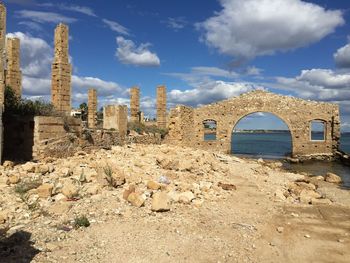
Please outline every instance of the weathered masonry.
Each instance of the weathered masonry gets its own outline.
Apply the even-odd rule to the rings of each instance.
[[[134,87],[130,89],[130,110],[131,116],[130,121],[133,122],[140,122],[140,91],[138,87]]]
[[[103,108],[103,114],[104,118],[103,123],[103,129],[113,129],[117,131],[118,131],[120,136],[126,136],[127,132],[127,120],[128,110],[126,105],[108,105]]]
[[[22,97],[22,74],[20,68],[20,40],[17,38],[7,38],[6,41],[7,69],[5,72],[6,86],[10,86],[18,97]]]
[[[4,58],[5,50],[6,28],[6,8],[4,4],[0,2],[0,105],[2,109],[3,107],[4,101],[5,81],[5,62]]]
[[[71,110],[71,64],[69,63],[68,44],[69,33],[68,32],[68,26],[63,24],[59,24],[55,30],[55,34],[54,39],[55,43],[54,60],[52,64],[52,78],[51,89],[52,103],[56,110],[63,113],[69,115]]]
[[[157,89],[157,124],[158,128],[165,129],[167,124],[166,115],[166,87],[164,86],[158,86]]]
[[[88,94],[88,127],[91,128],[96,128],[96,121],[97,103],[97,93],[96,89],[89,89]]]
[[[274,94],[266,91],[256,90],[229,99],[194,109],[190,107],[183,106],[179,106],[171,110],[169,120],[169,132],[168,139],[170,143],[205,149],[210,149],[227,153],[231,152],[231,140],[232,132],[239,120],[248,115],[257,112],[265,112],[274,114],[286,123],[291,134],[292,142],[292,156],[296,157],[321,156],[333,156],[338,148],[340,136],[340,127],[339,106],[335,104],[311,101],[307,101],[302,99]],[[216,122],[216,139],[208,141],[204,140],[205,127],[203,123],[208,120]],[[313,139],[311,135],[311,126],[314,121],[320,122],[324,126],[323,134],[323,138],[317,139]]]

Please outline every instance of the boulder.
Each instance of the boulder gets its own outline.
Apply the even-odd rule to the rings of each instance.
[[[6,211],[0,211],[0,225],[5,223],[7,221],[8,217],[8,212]]]
[[[312,199],[316,199],[321,198],[321,195],[317,192],[313,190],[307,189],[303,189],[300,193],[300,194],[299,198],[301,203],[307,204],[311,203]]]
[[[169,211],[170,209],[169,202],[169,198],[166,192],[158,192],[154,194],[152,198],[152,205],[151,209],[152,211],[161,212]]]
[[[135,185],[131,184],[130,184],[127,190],[126,188],[123,193],[123,198],[124,200],[128,200],[128,198],[130,194],[135,192],[136,188]]]
[[[31,162],[28,162],[23,165],[22,166],[23,171],[30,173],[30,172],[34,172],[35,170],[35,164]]]
[[[50,167],[48,165],[44,164],[38,166],[36,166],[35,171],[37,173],[41,173],[39,174],[46,175],[44,174],[49,173]]]
[[[115,188],[116,188],[123,185],[126,181],[124,172],[118,169],[116,170],[115,170],[110,174],[106,174],[106,178],[109,184]]]
[[[12,184],[16,184],[20,182],[20,177],[17,175],[10,175],[7,180],[7,184],[9,185]]]
[[[343,182],[342,181],[341,177],[333,173],[329,172],[326,175],[324,180],[326,181],[326,182],[339,184]]]
[[[51,214],[58,215],[63,215],[67,213],[69,213],[68,212],[72,206],[71,202],[67,202],[63,201],[61,202],[57,202],[53,204],[53,205],[48,208],[48,212]]]
[[[129,194],[128,199],[127,199],[130,204],[136,207],[140,207],[144,205],[145,199],[138,193],[134,192]]]
[[[7,161],[4,161],[2,166],[6,168],[11,168],[11,170],[14,166],[15,165],[13,161],[5,160]]]
[[[71,181],[66,181],[63,185],[62,190],[61,188],[61,193],[65,195],[69,199],[77,196],[79,191],[78,187],[74,185]]]
[[[163,169],[168,170],[179,170],[179,160],[178,160],[174,158],[161,157],[157,157],[156,161],[159,166]]]
[[[87,186],[85,192],[87,193],[85,194],[91,195],[95,195],[99,193],[100,191],[100,186],[96,184],[92,184]]]
[[[54,185],[50,184],[44,183],[46,184],[43,184],[37,188],[37,194],[38,194],[40,198],[46,198],[51,197],[53,188],[53,186]]]
[[[154,181],[148,181],[147,184],[147,188],[153,190],[159,190],[161,186],[160,184]]]

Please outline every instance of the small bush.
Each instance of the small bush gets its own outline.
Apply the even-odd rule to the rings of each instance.
[[[7,86],[5,89],[5,100],[4,104],[5,110],[5,116],[17,115],[26,116],[30,115],[31,116],[49,116],[56,115],[53,105],[50,103],[40,100],[33,101],[28,99],[23,99],[17,96],[11,87]]]
[[[131,131],[131,130],[135,131],[139,134],[148,133],[153,133],[153,134],[157,133],[161,135],[161,138],[164,138],[168,131],[167,129],[161,129],[159,128],[155,125],[145,125],[144,123],[136,122],[132,122],[128,123],[128,130]]]
[[[21,195],[23,195],[28,192],[28,191],[39,187],[42,183],[42,181],[40,180],[29,180],[31,181],[26,180],[28,181],[23,181],[16,185],[15,188],[15,192]]]
[[[88,219],[85,215],[77,217],[76,217],[74,221],[74,226],[75,228],[84,227],[89,227],[90,225],[90,223]]]
[[[112,168],[111,169],[110,165],[105,165],[107,166],[103,167],[104,172],[107,178],[111,178],[113,173]]]

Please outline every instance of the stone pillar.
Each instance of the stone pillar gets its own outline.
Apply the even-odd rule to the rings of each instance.
[[[5,48],[6,28],[6,9],[5,5],[1,2],[0,3],[0,105],[3,109],[4,101],[5,81],[5,71],[4,73],[5,67]]]
[[[97,93],[96,89],[89,89],[88,94],[88,127],[91,128],[96,128],[96,121],[97,103]]]
[[[157,124],[158,128],[163,129],[165,129],[167,125],[166,116],[166,87],[164,86],[158,86],[157,89]]]
[[[5,80],[6,84],[6,86],[10,86],[17,96],[20,97],[22,96],[22,74],[20,68],[20,39],[16,38],[7,38],[6,43],[7,67]]]
[[[140,108],[140,92],[138,87],[134,87],[130,89],[130,107],[131,117],[130,121],[133,122],[139,122],[140,120],[139,114]]]
[[[54,60],[52,66],[52,78],[51,89],[52,103],[56,110],[70,116],[71,106],[71,64],[69,63],[68,44],[69,33],[68,32],[68,26],[63,24],[59,24],[55,30],[55,40],[54,38],[55,45]]]
[[[103,108],[103,117],[104,115],[103,124],[103,128],[106,129],[114,129],[119,132],[119,133],[121,137],[125,137],[127,133],[127,120],[128,110],[126,105],[108,105]]]

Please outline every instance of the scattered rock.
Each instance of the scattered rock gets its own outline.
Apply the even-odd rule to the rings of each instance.
[[[135,192],[131,192],[133,193],[130,193],[127,200],[134,206],[136,207],[140,207],[144,205],[145,199],[139,194]]]
[[[13,163],[15,162],[7,160],[3,162],[2,166],[6,168],[13,168],[15,164]]]
[[[63,215],[67,213],[71,209],[72,205],[72,203],[71,202],[61,201],[62,202],[57,202],[53,204],[53,205],[48,208],[48,212],[51,214],[59,215]]]
[[[305,189],[303,189],[300,193],[300,194],[299,198],[301,203],[307,204],[311,203],[312,199],[316,199],[321,198],[321,195],[317,192],[313,190]]]
[[[312,237],[308,234],[305,234],[304,236],[305,238],[309,238]]]
[[[70,199],[77,196],[79,191],[78,187],[76,186],[75,186],[70,180],[65,182],[61,191],[66,197]]]
[[[195,200],[195,195],[190,191],[188,191],[186,192],[180,193],[178,196],[178,202],[186,204],[192,203],[191,202],[194,198]]]
[[[110,185],[116,188],[123,185],[126,181],[124,172],[118,169],[115,169],[110,175],[106,175],[106,178]]]
[[[232,190],[236,190],[236,186],[233,184],[219,182],[218,185],[220,187],[224,190],[230,191]]]
[[[169,183],[170,185],[170,180],[165,176],[160,176],[160,178],[158,180],[159,183],[168,185]]]
[[[147,184],[147,188],[152,190],[156,190],[160,189],[161,185],[158,183],[154,181],[148,181]]]
[[[152,205],[151,209],[152,211],[161,212],[169,211],[170,209],[169,202],[169,198],[166,192],[156,192],[152,197]]]
[[[325,177],[324,179],[326,182],[339,184],[343,182],[342,181],[341,177],[333,173],[328,172]]]
[[[28,173],[36,171],[35,170],[35,164],[31,162],[29,162],[25,163],[25,164],[21,166],[24,171]]]
[[[17,175],[10,175],[7,180],[7,184],[9,185],[12,184],[16,184],[20,182],[20,177]]]
[[[53,185],[51,184],[46,184],[48,183],[44,184],[43,184],[37,188],[37,193],[39,196],[39,197],[43,198],[47,198],[51,196],[52,195]]]
[[[0,211],[0,224],[4,224],[7,220],[8,218],[8,213],[5,211]]]
[[[124,200],[128,200],[128,198],[130,194],[135,192],[136,188],[135,189],[135,185],[131,184],[132,185],[129,185],[128,189],[125,189],[123,193],[123,198]]]
[[[157,157],[156,160],[157,164],[163,169],[168,170],[179,170],[179,160],[175,158],[159,157]]]
[[[311,201],[312,204],[315,205],[331,205],[332,203],[332,201],[326,198],[322,198],[316,199],[318,198],[312,198]]]

